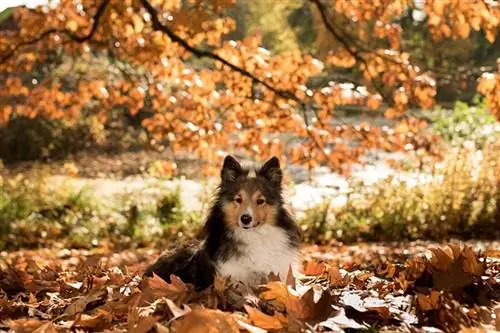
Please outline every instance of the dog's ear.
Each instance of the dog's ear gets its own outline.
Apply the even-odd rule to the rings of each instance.
[[[263,177],[269,181],[275,186],[281,186],[282,176],[282,171],[280,167],[279,159],[277,157],[273,157],[267,161],[259,170],[257,174],[262,177]]]
[[[221,171],[221,178],[223,183],[229,183],[233,182],[240,176],[244,173],[243,169],[238,161],[234,158],[229,155],[225,157]]]

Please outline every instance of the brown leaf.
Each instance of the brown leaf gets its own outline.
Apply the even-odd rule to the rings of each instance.
[[[240,327],[241,328],[251,333],[266,333],[267,331],[258,327],[252,325],[241,320],[237,320],[237,323]]]
[[[425,312],[428,311],[433,310],[438,308],[440,297],[440,293],[436,291],[431,291],[431,295],[417,294],[417,300],[420,310]]]
[[[189,306],[185,305],[184,304],[184,309],[179,308],[174,302],[167,298],[168,299],[165,299],[166,302],[168,307],[172,313],[174,319],[180,318],[181,317],[185,315],[191,311],[191,309]]]
[[[343,278],[337,265],[333,265],[335,266],[328,266],[327,269],[328,279],[333,288],[337,288],[346,286],[348,283],[349,278],[345,277]]]
[[[110,325],[113,319],[113,317],[111,313],[102,309],[97,309],[96,313],[92,315],[82,314],[79,318],[74,324],[79,327],[92,329],[97,330],[101,330],[106,327]]]
[[[130,326],[129,327],[129,332],[140,333],[146,333],[150,331],[156,324],[161,318],[161,316],[149,316],[147,317],[139,317],[139,319],[134,325]]]
[[[35,330],[34,329],[33,333],[56,333],[58,332],[56,328],[52,322],[47,322],[40,326]]]
[[[485,270],[485,264],[478,261],[476,256],[473,251],[470,247],[467,247],[463,250],[462,254],[464,258],[462,267],[464,272],[469,273],[478,277],[484,274]]]
[[[55,333],[58,331],[54,327],[52,322],[48,321],[43,321],[35,319],[19,319],[10,322],[10,331],[18,333],[26,333],[30,332],[45,333]]]
[[[167,327],[162,324],[157,322],[154,327],[155,327],[156,332],[159,333],[169,333],[171,332]]]
[[[496,249],[489,249],[485,251],[484,255],[487,257],[496,258],[500,258],[500,250]]]
[[[286,279],[286,285],[292,287],[290,288],[295,289],[296,287],[296,279],[293,273],[293,271],[291,266],[290,264],[288,271]]]
[[[301,320],[320,319],[325,317],[333,311],[331,307],[332,299],[331,295],[326,291],[320,291],[321,295],[316,303],[314,299],[315,292],[312,287],[305,293],[300,297],[295,296],[291,295],[287,298],[286,305],[287,312],[291,314],[298,319]]]
[[[145,278],[141,284],[141,289],[143,293],[143,297],[145,301],[151,302],[159,298],[164,297],[169,298],[173,300],[178,300],[182,301],[186,295],[188,289],[186,285],[177,277],[173,275],[170,278],[172,283],[169,283],[159,277],[158,275],[154,274],[153,277]]]
[[[229,277],[222,277],[224,276],[217,275],[214,280],[214,290],[220,293],[223,293],[227,288],[229,284]]]
[[[455,290],[463,288],[470,285],[474,282],[474,278],[470,274],[465,272],[463,268],[464,258],[460,257],[447,265],[446,270],[432,270],[432,275],[433,285],[435,289],[440,290]]]
[[[432,257],[430,263],[437,269],[444,271],[446,271],[454,258],[453,257],[453,253],[451,249],[449,248],[439,247],[435,247],[430,249],[432,253]]]
[[[93,302],[99,301],[105,298],[108,292],[104,289],[95,289],[87,295],[81,297],[77,300],[68,306],[64,312],[64,315],[70,317],[85,311],[87,305]]]

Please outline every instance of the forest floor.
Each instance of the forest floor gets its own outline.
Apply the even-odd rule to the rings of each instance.
[[[445,246],[430,242],[378,243],[363,243],[349,246],[340,244],[325,246],[303,245],[303,274],[287,277],[286,282],[280,282],[271,276],[268,283],[255,288],[234,284],[219,277],[213,286],[202,292],[195,292],[192,287],[175,278],[169,284],[157,277],[143,279],[141,275],[146,266],[160,254],[157,249],[134,249],[118,252],[108,249],[81,250],[71,249],[48,249],[2,252],[0,259],[0,331],[27,332],[99,331],[116,332],[263,332],[267,331],[314,332],[328,331],[401,332],[493,332],[500,329],[500,242],[469,241],[464,243],[453,242]]]
[[[29,211],[18,218],[23,228],[35,229],[31,223],[41,216],[52,219],[45,229],[34,234],[37,247],[49,243],[51,248],[15,250],[0,252],[0,331],[51,333],[68,331],[147,332],[247,332],[254,333],[282,331],[297,332],[347,331],[376,332],[492,332],[500,330],[500,241],[435,242],[361,243],[346,245],[328,238],[322,246],[302,244],[303,272],[280,282],[272,275],[264,285],[251,288],[218,277],[213,286],[202,292],[197,292],[177,278],[168,283],[157,277],[142,278],[143,270],[160,255],[159,240],[118,245],[117,238],[93,243],[86,232],[82,235],[87,249],[76,249],[66,245],[63,238],[42,238],[53,230],[60,237],[67,237],[68,228],[97,229],[94,219],[100,217],[87,201],[81,207],[49,206],[33,212]],[[31,166],[26,164],[0,169],[0,173],[8,182],[21,173],[25,175],[47,169],[45,194],[60,191],[77,192],[81,190],[101,205],[124,205],[123,197],[134,195],[156,206],[156,200],[178,187],[183,209],[194,212],[204,210],[216,181],[197,178],[189,171],[200,169],[195,162],[188,160],[178,163],[186,177],[172,180],[160,179],[147,174],[148,165],[164,157],[140,152],[114,156],[84,156],[71,162],[79,171],[70,177],[71,168],[60,162]],[[293,182],[286,194],[287,199],[297,212],[316,206],[328,197],[334,206],[344,206],[352,182],[360,182],[363,188],[395,173],[382,163],[383,158],[373,164],[354,170],[352,178],[348,179],[320,169],[312,180],[302,169],[289,166],[287,170]],[[356,216],[356,221],[377,208],[384,210],[397,199],[405,203],[420,197],[409,190],[405,197],[402,192],[388,193],[390,201],[380,199]],[[428,175],[420,173],[398,173],[408,186],[427,184]],[[442,190],[443,196],[433,196],[431,201],[439,208],[455,187],[443,187],[438,180],[432,188]],[[409,225],[412,220],[397,214],[386,221],[390,227],[395,222]],[[132,220],[128,213],[140,205],[136,203],[130,207],[122,207],[125,226]],[[441,212],[450,222],[465,211],[451,210]],[[182,238],[172,231],[169,239],[178,240],[167,248],[182,246]],[[30,238],[22,229],[17,227],[18,237]],[[103,219],[98,222],[109,228],[111,220]],[[417,210],[422,215],[436,208]],[[402,206],[401,212],[408,213],[408,207]],[[348,224],[345,232],[357,226]],[[308,242],[315,243],[319,239],[309,238]],[[462,187],[469,193],[470,185]],[[18,207],[13,205],[14,216]],[[137,237],[132,231],[130,238]]]

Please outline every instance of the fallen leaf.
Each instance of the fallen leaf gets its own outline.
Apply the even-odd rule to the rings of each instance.
[[[287,298],[286,305],[287,312],[294,315],[297,319],[301,320],[305,320],[318,319],[323,318],[330,314],[334,310],[329,306],[332,302],[332,297],[327,291],[323,291],[320,296],[316,303],[314,299],[315,297],[313,288],[311,288],[305,293],[300,297],[295,296],[291,295]]]
[[[52,322],[47,322],[42,325],[32,332],[35,333],[57,333],[58,331]]]
[[[185,316],[173,324],[173,328],[178,332],[193,333],[232,333],[230,332],[239,333],[238,323],[232,318],[230,314],[218,310],[202,309],[194,309]]]
[[[296,287],[296,279],[293,273],[292,267],[290,264],[289,267],[286,279],[286,285],[292,287],[290,288],[295,289]]]
[[[191,309],[189,306],[185,305],[184,304],[184,309],[179,308],[173,301],[167,298],[168,299],[165,299],[166,302],[168,307],[172,313],[173,317],[173,319],[176,319],[181,317],[185,315],[191,311]]]
[[[101,330],[106,327],[110,325],[113,319],[113,317],[111,313],[102,309],[97,309],[96,313],[92,314],[93,315],[82,314],[79,318],[75,323],[76,326],[83,328],[93,329],[97,330]]]
[[[278,330],[283,328],[283,323],[278,317],[274,316],[267,315],[260,311],[247,305],[243,305],[251,321],[255,326],[265,329]]]
[[[241,320],[237,320],[237,323],[240,327],[241,328],[251,333],[266,333],[267,331],[258,327],[252,325]]]
[[[463,251],[462,254],[464,258],[462,266],[463,271],[479,277],[484,274],[485,268],[485,264],[480,262],[479,261],[473,251],[470,247],[466,247]]]
[[[271,281],[262,287],[266,290],[259,294],[259,298],[260,298],[266,301],[274,301],[285,306],[286,302],[289,297],[289,292],[287,286],[281,282],[277,281]]]
[[[333,331],[342,331],[345,329],[354,329],[359,330],[368,328],[368,326],[361,324],[354,320],[347,317],[343,308],[341,308],[333,315],[335,316],[330,317],[326,320],[319,323],[318,325],[329,329]]]
[[[446,271],[453,260],[453,253],[451,249],[450,248],[440,247],[434,247],[429,250],[432,252],[432,256],[430,262],[435,268],[439,270]]]
[[[88,304],[98,301],[102,300],[106,297],[107,293],[106,289],[95,289],[87,295],[81,297],[77,300],[68,306],[64,312],[64,315],[70,317],[82,312],[84,312]]]
[[[338,288],[343,287],[347,285],[349,280],[348,277],[342,277],[339,267],[337,265],[333,266],[328,266],[327,268],[327,272],[328,280],[332,286],[334,288]]]
[[[325,266],[323,263],[319,263],[314,261],[308,261],[307,264],[305,271],[304,269],[304,274],[307,275],[309,275],[318,276],[323,274],[325,270]]]
[[[164,297],[169,298],[173,300],[178,300],[182,301],[185,297],[189,289],[187,287],[179,278],[173,275],[170,276],[171,284],[162,279],[154,273],[152,277],[145,277],[142,283],[140,288],[143,294],[143,297],[145,301],[151,302],[159,298]]]
[[[425,312],[428,311],[434,310],[438,308],[440,296],[440,293],[436,291],[431,291],[431,295],[417,294],[417,300],[419,307],[420,310]]]
[[[161,316],[149,316],[147,317],[139,317],[139,319],[134,325],[130,326],[129,327],[129,332],[140,333],[146,333],[150,331],[156,324],[161,318]]]
[[[54,327],[52,322],[48,321],[43,321],[35,319],[19,319],[10,322],[9,326],[11,332],[20,333],[36,332],[37,333],[55,333],[58,331]]]

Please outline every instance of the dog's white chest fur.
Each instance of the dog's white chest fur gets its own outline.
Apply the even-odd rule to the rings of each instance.
[[[220,261],[216,265],[219,274],[225,276],[231,276],[233,281],[240,281],[249,284],[254,284],[259,282],[262,277],[267,275],[272,272],[279,275],[282,280],[286,279],[290,264],[294,272],[298,271],[300,262],[298,249],[291,246],[285,230],[275,226],[265,224],[261,226],[247,230],[237,228],[234,232],[235,239],[242,243],[238,247],[239,255],[232,256],[224,262]]]

